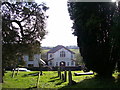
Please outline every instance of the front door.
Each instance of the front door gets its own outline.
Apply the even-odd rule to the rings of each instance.
[[[66,63],[63,61],[61,61],[60,64],[60,66],[66,66]]]

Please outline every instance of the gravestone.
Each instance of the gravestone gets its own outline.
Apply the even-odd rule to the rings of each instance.
[[[69,83],[67,84],[72,85],[72,74],[70,70],[69,69],[68,75],[68,77]]]
[[[64,82],[64,74],[62,74],[62,79]]]
[[[61,72],[60,70],[60,75],[59,73],[60,76],[60,80],[62,77]]]
[[[67,80],[67,71],[65,69],[64,74],[64,82],[68,81]]]

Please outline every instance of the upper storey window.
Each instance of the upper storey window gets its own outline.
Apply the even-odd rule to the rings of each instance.
[[[61,51],[60,53],[60,57],[65,57],[65,51]]]

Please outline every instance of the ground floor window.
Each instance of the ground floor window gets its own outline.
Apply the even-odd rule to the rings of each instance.
[[[56,66],[58,66],[58,62],[56,62]]]
[[[67,66],[69,66],[69,62],[67,62]]]
[[[49,64],[52,65],[52,61],[51,60]]]
[[[71,63],[72,67],[74,65],[74,61],[72,61]]]

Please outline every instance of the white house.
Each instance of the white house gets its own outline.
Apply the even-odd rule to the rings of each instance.
[[[75,53],[61,45],[59,45],[55,47],[49,51],[47,53],[48,66],[55,66],[53,67],[58,66],[66,66],[70,67],[71,66],[75,66]]]
[[[26,65],[24,66],[29,67],[39,67],[39,63],[44,64],[44,62],[41,58],[40,60],[41,56],[40,54],[31,54],[33,55],[24,54],[23,57],[24,62],[25,60]]]

